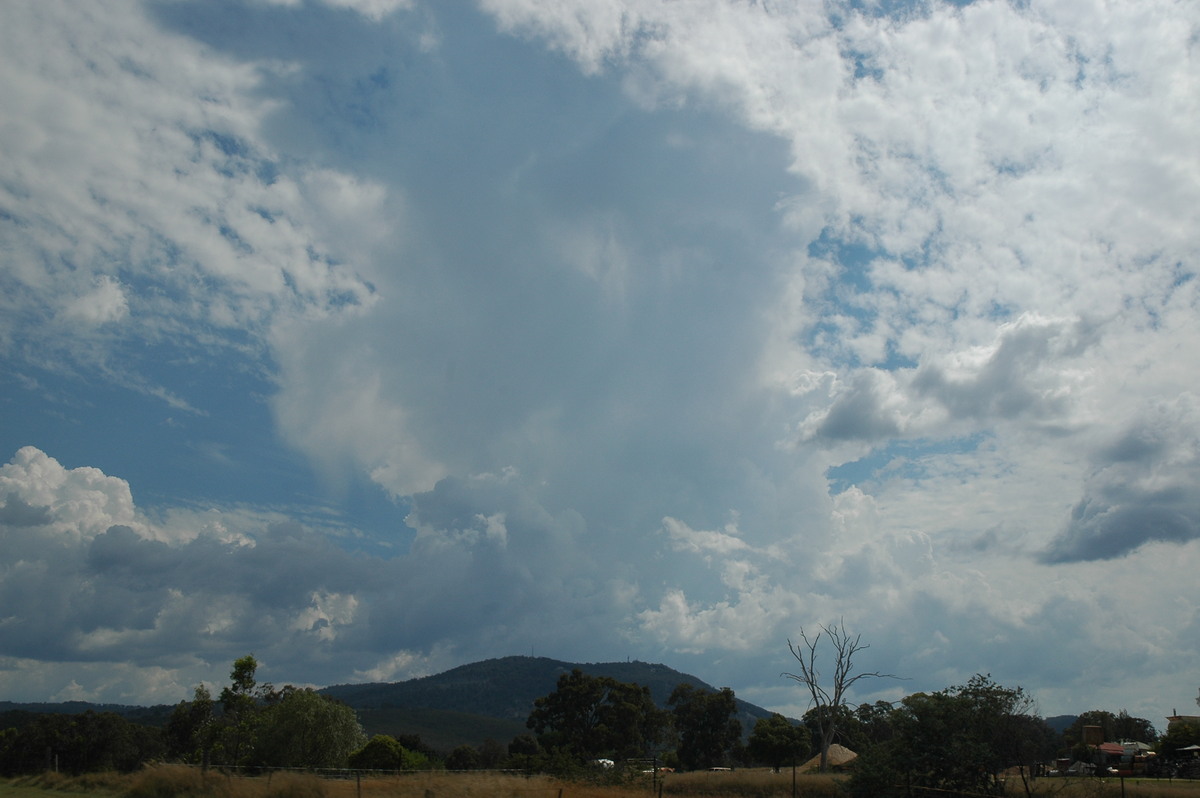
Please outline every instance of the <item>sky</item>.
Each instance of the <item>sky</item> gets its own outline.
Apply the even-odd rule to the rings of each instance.
[[[1194,709],[1200,657],[1200,4],[1167,0],[674,0],[108,0],[8,0],[0,17],[0,700],[178,703],[198,684],[222,685],[235,658],[253,652],[265,682],[318,685],[402,680],[501,655],[663,663],[793,717],[807,709],[788,642],[838,623],[866,644],[854,664],[901,678],[860,681],[851,701],[887,700],[964,683],[977,672],[1030,692],[1043,716],[1122,708],[1163,728],[1165,715]]]

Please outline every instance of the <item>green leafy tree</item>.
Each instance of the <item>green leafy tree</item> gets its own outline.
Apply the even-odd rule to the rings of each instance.
[[[869,746],[881,743],[891,739],[894,734],[890,720],[893,707],[891,703],[884,701],[878,701],[871,703],[862,703],[854,709],[854,717],[857,722],[859,736],[861,740],[857,746],[848,746],[857,752],[864,750]]]
[[[1149,743],[1154,743],[1158,738],[1157,730],[1148,719],[1132,716],[1125,710],[1121,709],[1116,717],[1113,730],[1114,740],[1125,740]]]
[[[1160,754],[1169,755],[1173,754],[1180,749],[1193,745],[1200,745],[1200,724],[1183,721],[1177,721],[1170,724],[1165,734],[1158,740],[1156,748]]]
[[[503,763],[507,755],[506,747],[501,744],[493,738],[486,738],[479,746],[478,750],[480,762],[480,767],[487,769],[492,769],[499,768]]]
[[[184,701],[176,705],[168,721],[164,734],[168,758],[190,763],[205,762],[211,745],[215,704],[208,689],[203,685],[198,685],[195,689],[192,702]]]
[[[528,770],[532,769],[535,759],[539,753],[539,746],[536,739],[532,735],[524,734],[514,737],[507,746],[508,760],[509,766]]]
[[[389,735],[374,735],[364,746],[350,755],[347,763],[349,767],[358,770],[403,770],[404,754],[404,749],[396,739]]]
[[[214,749],[223,764],[239,766],[252,758],[261,705],[271,695],[272,689],[269,684],[259,686],[255,678],[259,663],[253,655],[249,654],[234,661],[230,674],[230,684],[222,689],[219,699],[222,709],[220,726],[217,731]]]
[[[4,733],[3,755],[0,759],[0,773],[7,776],[39,772],[53,768],[74,775],[90,772],[105,771],[131,772],[145,762],[163,756],[165,748],[161,730],[132,723],[112,712],[95,712],[90,710],[80,714],[40,714],[23,728]]]
[[[675,728],[679,736],[678,756],[681,763],[687,770],[727,765],[734,748],[740,743],[742,728],[736,717],[736,701],[734,693],[730,688],[723,688],[715,693],[684,683],[676,687],[667,702],[672,707]]]
[[[766,718],[761,718],[757,720],[748,741],[749,752],[756,761],[767,764],[777,771],[785,764],[794,763],[806,755],[811,745],[811,736],[807,728],[793,723],[778,712]]]
[[[460,771],[476,769],[480,767],[480,759],[478,751],[474,747],[464,744],[455,748],[447,757],[445,761],[445,765],[448,770]]]
[[[361,748],[350,755],[347,763],[349,767],[362,770],[409,770],[428,769],[430,764],[426,754],[405,748],[396,738],[389,735],[375,735]]]
[[[332,768],[344,766],[350,755],[364,745],[366,738],[353,710],[342,703],[307,688],[300,689],[287,686],[262,713],[257,738],[256,763],[270,766],[312,768]]]
[[[439,753],[421,739],[419,734],[401,734],[393,735],[406,751],[406,761],[411,765],[411,769],[427,769],[432,761],[439,759]]]
[[[868,739],[862,724],[855,711],[844,705],[835,708],[831,706],[812,707],[802,717],[801,722],[809,731],[818,754],[822,751],[821,744],[825,732],[832,729],[832,735],[829,741],[830,745],[840,744],[856,752],[863,750],[868,744]]]
[[[1032,701],[1022,688],[1007,688],[994,683],[989,676],[977,675],[966,684],[934,693],[917,693],[902,700],[889,719],[895,735],[889,740],[866,750],[858,759],[849,785],[852,796],[882,797],[911,795],[916,788],[982,795],[1001,795],[1004,788],[996,775],[1005,768],[1048,757],[1053,734],[1042,720],[1032,715]],[[1030,746],[1028,740],[1042,740]]]
[[[1116,717],[1110,712],[1102,710],[1090,710],[1080,714],[1062,733],[1062,739],[1064,748],[1077,758],[1085,759],[1089,758],[1084,746],[1084,727],[1099,727],[1104,741],[1115,739],[1112,735]]]
[[[617,681],[609,677],[592,677],[575,668],[571,673],[560,676],[555,691],[535,701],[526,726],[535,732],[539,745],[548,752],[568,755],[578,761],[607,757],[620,759],[645,755],[660,745],[669,717],[655,706],[648,688]]]
[[[1123,709],[1117,714],[1102,710],[1091,710],[1080,714],[1062,734],[1063,746],[1082,759],[1087,754],[1083,749],[1083,728],[1087,726],[1099,727],[1104,741],[1118,741],[1127,740],[1152,743],[1158,739],[1157,731],[1149,720],[1131,716]]]

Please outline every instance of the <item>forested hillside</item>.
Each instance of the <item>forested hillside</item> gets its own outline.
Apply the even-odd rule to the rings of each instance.
[[[48,714],[62,714],[75,715],[87,712],[115,714],[131,722],[152,726],[161,726],[165,725],[173,709],[172,705],[139,706],[133,705],[91,703],[82,701],[74,701],[53,703],[0,701],[0,728],[21,728],[39,715]]]
[[[376,683],[330,686],[320,691],[358,710],[366,723],[373,711],[398,708],[442,710],[524,722],[532,709],[534,700],[553,691],[560,676],[577,668],[590,675],[648,687],[656,704],[664,707],[672,691],[681,683],[712,691],[713,687],[694,676],[677,671],[664,665],[641,662],[571,663],[543,657],[510,656],[465,665],[431,676],[394,683]],[[758,718],[770,717],[771,712],[738,699],[738,718],[747,734]]]
[[[505,743],[524,731],[534,700],[554,691],[559,676],[578,668],[590,675],[648,687],[656,704],[665,708],[669,695],[681,683],[709,690],[715,689],[698,678],[663,665],[641,662],[573,663],[542,657],[511,656],[463,665],[435,675],[393,683],[342,684],[317,691],[352,707],[368,734],[417,735],[434,748],[449,750],[460,744],[476,746],[490,738]],[[23,728],[40,714],[113,713],[135,723],[160,727],[166,725],[174,706],[143,707],[82,702],[44,703],[19,703],[0,701],[0,728]],[[748,735],[757,719],[770,716],[769,711],[739,699],[736,703],[744,734]]]

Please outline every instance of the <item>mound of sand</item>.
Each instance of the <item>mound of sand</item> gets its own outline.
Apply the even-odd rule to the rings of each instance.
[[[831,769],[843,767],[857,758],[857,754],[851,750],[839,744],[831,744],[828,753],[828,763]],[[799,767],[801,771],[819,771],[821,757],[819,753]]]

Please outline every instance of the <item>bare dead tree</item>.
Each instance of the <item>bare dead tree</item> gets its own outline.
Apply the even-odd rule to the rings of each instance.
[[[835,625],[820,625],[820,632],[810,639],[802,628],[800,634],[803,646],[788,640],[789,650],[800,666],[800,673],[785,672],[781,675],[794,680],[808,688],[811,706],[815,708],[821,748],[820,771],[825,773],[828,768],[828,752],[837,732],[838,712],[846,703],[847,691],[860,680],[868,678],[900,678],[893,675],[876,671],[855,673],[854,668],[854,655],[870,646],[861,642],[861,635],[850,636],[842,622]],[[833,654],[833,675],[827,684],[823,684],[817,664],[819,646],[822,636],[826,637]]]

